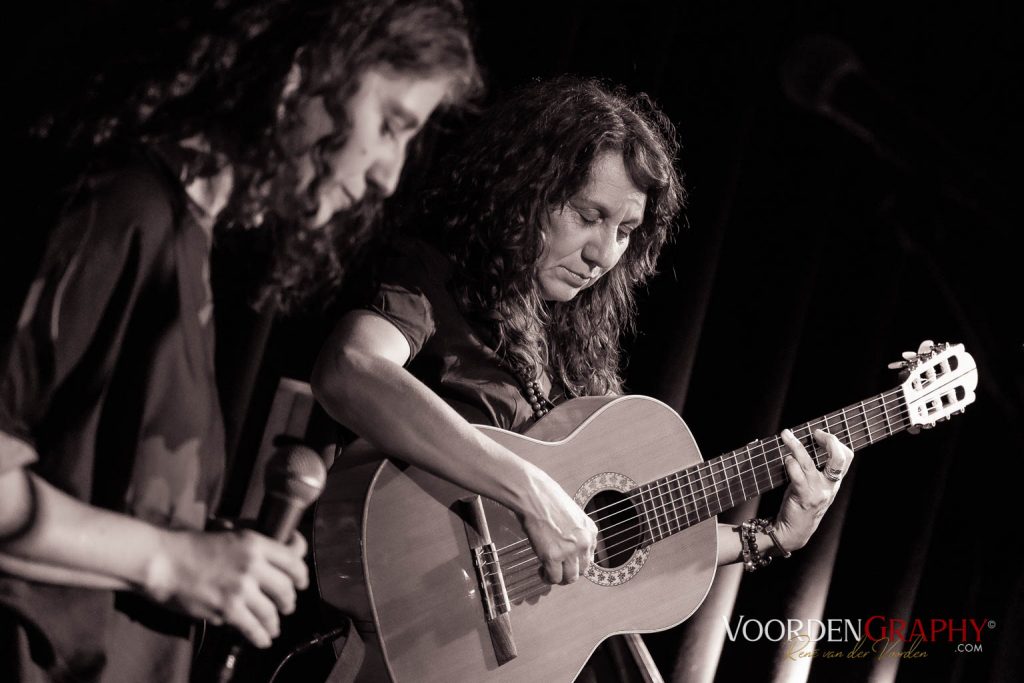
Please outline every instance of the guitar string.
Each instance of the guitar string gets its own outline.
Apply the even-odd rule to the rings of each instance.
[[[605,543],[611,539],[624,534],[629,534],[629,538],[624,541],[618,542],[604,548],[602,552],[609,554],[627,544],[635,544],[634,539],[636,535],[635,527],[642,525],[635,525],[626,530],[618,532],[610,536],[604,536]],[[535,556],[518,564],[509,566],[508,568],[503,568],[503,571],[509,574],[521,572],[526,565],[539,563],[539,558]],[[884,429],[868,429],[863,437],[857,437],[856,441],[862,441],[865,443],[860,443],[855,447],[859,448],[864,445],[873,441],[872,435],[876,433],[881,433]],[[756,473],[754,479],[759,491],[760,485],[766,481],[764,473]],[[659,534],[661,531],[662,524],[659,520],[656,527],[649,524],[648,526],[653,532],[656,528]],[[770,452],[765,450],[765,455],[775,455],[782,452],[782,448],[778,448]],[[882,420],[877,420],[872,424],[864,423],[860,426],[868,426],[873,428],[882,423]],[[766,460],[766,463],[757,465],[754,469],[769,469],[770,465]],[[901,418],[900,424],[898,425],[900,430],[906,427],[909,420]],[[512,586],[516,588],[520,587],[517,582],[511,582],[507,582],[506,587]],[[771,483],[773,481],[769,471],[767,481]],[[709,511],[711,506],[705,505]],[[889,428],[885,428],[885,431],[890,432]],[[778,464],[780,461],[776,459],[775,463]],[[667,507],[667,505],[662,505],[661,508]],[[687,526],[691,525],[688,519]],[[779,472],[780,476],[785,472]],[[532,573],[531,576],[539,576]],[[722,509],[729,509],[723,507]],[[677,515],[677,521],[679,520]],[[523,582],[518,582],[520,584]]]
[[[631,528],[624,531],[620,531],[613,535],[604,537],[605,543],[611,539],[624,534],[629,534],[629,538],[615,543],[604,548],[603,552],[607,554],[611,553],[616,550],[621,548],[625,545],[635,545],[633,539],[636,534]],[[509,574],[522,571],[522,568],[530,568],[527,566],[536,566],[540,562],[539,558],[534,555],[534,556],[515,565],[512,565],[506,568],[502,568],[502,572]],[[767,480],[761,473],[755,477],[755,481],[759,484],[763,483]],[[511,585],[515,585],[516,582],[510,582],[506,581],[506,590]],[[756,466],[756,468],[766,468],[768,464],[765,464]],[[864,439],[870,439],[870,435],[865,435]],[[769,477],[767,481],[772,481]],[[698,518],[698,522],[703,521]],[[690,526],[689,521],[686,526]],[[491,574],[485,574],[485,576],[489,576]],[[538,575],[531,574],[531,576],[536,576]],[[782,461],[776,460],[777,463]],[[902,427],[907,425],[900,425]],[[659,524],[659,531],[660,529],[660,522]],[[710,518],[711,514],[707,517]],[[876,430],[879,432],[882,430]]]
[[[541,594],[550,590],[552,585],[546,581],[539,572],[532,572],[521,579],[506,581],[506,592],[507,598],[510,603],[520,602]],[[528,569],[539,564],[539,558],[534,557],[531,561],[520,563],[517,568],[505,574],[514,573],[521,574]],[[604,552],[610,553],[612,548],[606,548]]]
[[[809,440],[816,461],[820,456],[812,436],[813,429],[823,424],[828,432],[828,419],[835,418],[840,419],[845,427],[841,430],[829,432],[837,436],[849,436],[853,430],[849,427],[846,412],[849,408],[854,414],[853,419],[859,419],[855,412],[860,409],[866,418],[859,426],[862,426],[878,415],[868,415],[868,411],[882,411],[883,417],[888,418],[889,410],[893,405],[897,405],[897,415],[902,408],[903,399],[901,386],[869,399],[846,407],[792,429],[795,436],[801,430],[808,430],[806,436],[797,436],[800,441]],[[778,447],[778,437],[769,437],[765,439],[752,442],[746,446],[714,459],[701,463],[697,465],[708,465],[710,471],[710,465],[716,461],[721,461],[730,456],[734,457],[733,467],[738,464],[738,460],[735,459],[741,451],[748,455],[748,462],[752,461],[753,451],[752,446],[762,445],[773,438]],[[609,508],[620,505],[625,501],[618,501],[587,513],[592,515]],[[879,399],[883,399],[880,405],[866,406],[869,401],[873,401]],[[496,550],[500,553],[521,542],[520,541]],[[932,382],[925,378],[921,388],[929,388]],[[701,480],[715,475],[711,472],[708,476],[702,476]],[[636,495],[642,495],[642,491],[637,491]],[[663,495],[659,491],[657,495]]]
[[[512,590],[507,590],[506,594],[510,602],[518,602],[551,590],[551,584],[545,581],[539,572],[531,572],[524,580],[512,581],[505,586],[513,586]],[[867,419],[856,428],[869,427],[865,432],[864,437],[858,437],[866,440],[867,444],[873,443],[872,434],[876,432],[881,432],[882,430],[874,430],[869,428],[881,423],[877,420],[872,424],[871,418],[865,412],[864,414]],[[883,394],[883,412],[881,417],[886,423],[887,430],[889,434],[895,434],[897,431],[892,429],[892,423],[888,419],[888,410],[884,401],[885,394]],[[898,425],[898,431],[901,431],[910,425],[910,414],[903,412],[901,405],[900,412],[900,421]],[[519,564],[520,569],[514,569],[512,573],[521,573],[530,567],[524,566],[531,563],[528,561]],[[755,480],[758,490],[764,479],[756,474]],[[756,466],[755,470],[761,467],[770,468],[766,460],[765,464]],[[705,505],[710,511],[710,508],[707,504],[708,497],[705,494]],[[602,552],[609,553],[612,548],[605,548]],[[539,558],[534,557],[534,564],[539,563]],[[845,408],[840,412],[845,419]],[[855,448],[860,448],[863,444],[858,444]],[[769,471],[769,482],[772,482]],[[778,474],[786,474],[784,470]],[[658,521],[658,529],[662,524]],[[815,422],[809,422],[808,427]],[[817,458],[817,454],[815,454],[815,461]],[[844,424],[848,425],[844,419]],[[778,438],[775,443],[778,444]],[[851,446],[853,441],[851,438]],[[777,450],[781,452],[781,448]],[[621,546],[621,543],[616,545]]]
[[[860,423],[863,427],[869,420],[879,416],[867,415],[867,410],[875,411],[880,410],[885,414],[882,416],[887,418],[890,406],[900,404],[902,400],[900,397],[893,401],[886,400],[894,396],[898,396],[899,389],[898,388],[878,396],[883,399],[881,405],[873,406],[869,407],[865,406],[857,406],[868,408],[865,412],[866,418],[864,422]],[[833,416],[830,414],[799,426],[793,429],[794,435],[806,429],[807,434],[799,436],[798,439],[803,440],[811,440],[812,448],[815,452],[815,460],[819,457],[817,454],[817,448],[813,446],[813,441],[812,432],[816,425],[823,424],[827,427],[827,419]],[[776,440],[776,448],[778,444],[778,437],[769,437],[765,439],[753,442],[742,449],[737,449],[725,455],[697,465],[696,467],[706,464],[712,463],[743,451],[748,455],[748,462],[751,462],[755,456],[754,450],[751,446],[762,445],[772,439]],[[607,510],[613,507],[620,506],[627,508],[632,505],[627,501],[618,501],[592,511],[588,514],[593,515]],[[849,436],[848,426],[845,414],[846,408],[838,412],[839,418],[844,422],[844,428],[833,433],[838,436]],[[527,539],[522,539],[501,548],[497,549],[498,554],[504,552],[511,548],[524,542]],[[631,498],[636,495],[642,495],[643,492],[638,490],[640,487],[628,496]],[[597,518],[596,522],[603,521],[604,518]],[[707,478],[707,476],[702,476],[702,480]],[[739,462],[734,461],[734,466]],[[853,406],[846,407],[853,409]],[[713,476],[712,472],[709,476]]]
[[[625,520],[602,528],[603,538],[606,543],[616,537],[624,535],[625,532],[630,538],[629,543],[633,543],[636,533],[637,528],[643,528],[643,520],[634,519]],[[665,516],[666,522],[659,521],[656,513],[675,504],[671,501],[667,504],[656,506],[650,510],[656,514],[652,515],[641,512],[645,517],[651,533],[651,537],[662,534],[667,526],[670,531],[664,536],[671,536],[671,523],[667,515]],[[754,480],[759,490],[762,484],[767,480],[770,488],[773,481],[770,475],[770,469],[773,465],[777,468],[781,460],[775,460],[771,463],[766,462],[755,466],[753,473]],[[627,528],[608,535],[607,530],[615,526],[620,526],[627,523]],[[705,496],[705,508],[710,511],[712,506],[708,505],[711,497]],[[694,505],[693,508],[694,512],[697,516],[697,522],[701,521],[699,512]],[[686,526],[692,525],[688,512],[686,515]],[[618,546],[608,546],[604,550],[609,553]],[[729,509],[728,507],[721,505],[721,500],[719,500],[719,509],[724,510]],[[780,477],[784,476],[784,470],[780,469],[777,473]],[[510,565],[508,569],[515,570],[518,565]],[[501,560],[508,561],[509,556],[507,553]],[[677,513],[676,518],[677,523],[681,522],[681,518]],[[522,551],[516,553],[512,553],[512,556],[519,555]],[[537,559],[536,556],[530,559]],[[655,523],[651,523],[652,519]]]
[[[888,421],[891,405],[899,405],[900,401],[885,401],[900,390],[897,390],[879,396],[884,400],[880,405],[866,407],[865,413],[866,419],[860,423],[855,423],[855,427],[849,427],[849,423],[845,418],[845,414],[839,416],[845,426],[841,429],[831,432],[840,437],[844,436],[849,440],[852,432],[856,429],[869,426],[869,421],[879,419]],[[690,467],[697,469],[706,466],[710,467],[715,461],[722,461],[730,456],[734,457],[733,467],[738,467],[739,463],[738,457],[742,451],[748,456],[747,462],[751,463],[757,457],[763,457],[761,453],[756,453],[756,448],[752,448],[755,444],[761,446],[764,456],[779,451],[781,447],[778,437],[770,437],[764,440],[753,442],[742,449],[737,449],[725,455],[706,462],[699,463]],[[810,439],[815,460],[823,457],[817,453],[817,446],[813,445],[813,429],[822,424],[828,427],[827,421],[831,414],[817,419],[793,429],[795,436],[803,431],[807,431],[806,435],[801,434],[798,439],[802,441]],[[592,515],[617,507],[622,508],[615,513],[633,507],[633,497],[640,496],[642,502],[643,491],[638,487],[623,500],[618,501],[592,511],[587,514]],[[717,476],[712,470],[707,473],[703,473],[699,479],[695,480],[691,478],[688,484],[692,489],[694,484],[700,484],[703,489],[704,480]],[[498,553],[507,555],[507,551],[516,546],[528,543],[528,539],[521,539],[496,550]],[[744,472],[736,475],[726,475],[723,483],[730,483],[738,478],[743,483]],[[774,439],[774,446],[771,446],[772,450],[765,450],[764,445]],[[601,522],[606,520],[608,516],[596,518],[594,522]],[[868,415],[868,411],[881,411],[881,414]],[[700,495],[700,491],[690,494],[695,498]],[[870,427],[877,426],[880,422],[875,421]],[[874,430],[871,434],[879,433],[883,430]],[[682,490],[681,486],[669,490]],[[872,438],[868,434],[868,444]],[[663,495],[660,491],[657,496],[662,497]],[[682,503],[693,501],[686,501],[684,496]],[[864,444],[856,446],[859,449]],[[841,413],[845,413],[845,407]],[[756,465],[760,467],[764,465]]]
[[[729,484],[739,478],[742,487],[744,482],[752,478],[754,479],[755,490],[760,494],[760,484],[764,483],[764,473],[768,474],[769,489],[774,488],[771,476],[771,467],[773,463],[769,463],[767,459],[769,457],[782,452],[784,445],[776,438],[774,447],[767,449],[762,449],[763,453],[758,455],[766,461],[755,465],[747,472],[742,472],[736,475],[726,475],[726,478],[721,482]],[[667,504],[664,501],[664,495],[659,493],[660,504],[650,508],[650,513],[653,513],[653,521],[657,524],[648,524],[652,529],[660,532],[663,524],[658,518],[657,513],[671,506],[678,524],[680,518],[678,514],[678,506],[676,502],[670,499]],[[686,505],[690,504],[695,513],[699,514],[697,507],[697,497],[703,495],[705,508],[710,509],[708,502],[710,498],[705,491],[692,492],[694,480],[691,478],[688,485],[691,490],[689,501],[686,494],[679,499],[682,504],[684,513],[687,518],[687,524],[689,525],[689,514],[686,510]],[[511,557],[534,550],[529,545],[528,539],[521,539],[520,540],[505,547],[506,552],[499,551],[500,559],[506,561]],[[856,437],[859,439],[865,439],[867,444],[873,443],[873,435],[886,431],[892,434],[892,429],[868,429],[863,437]],[[628,511],[636,507],[628,502],[637,494],[633,493],[627,498],[612,505],[622,505],[622,511]],[[882,424],[882,420],[891,427],[892,423],[887,416],[882,416],[881,420],[875,421],[874,424],[862,423],[857,427],[875,427],[879,424]],[[706,479],[713,479],[715,475],[713,471],[709,466],[710,474],[700,477],[696,482],[702,482]],[[630,524],[633,520],[625,520],[608,526],[603,529],[605,530],[610,529],[623,524]],[[527,546],[515,552],[509,553],[507,549],[517,545],[523,545],[525,540]],[[850,435],[844,430],[835,432],[837,436],[841,436],[845,435],[849,441]],[[719,507],[723,510],[734,507],[734,504],[727,507],[720,504],[722,499],[719,496]],[[699,469],[707,464],[715,462],[710,460],[709,463],[703,463],[693,466],[694,469]],[[682,490],[684,486],[678,485],[673,489],[669,488],[669,492]],[[594,521],[598,522],[608,520],[614,515],[605,515],[607,516]],[[667,514],[664,517],[666,526],[670,523]],[[644,507],[644,501],[641,494],[640,506]],[[647,516],[648,522],[652,521],[652,517],[649,513]],[[860,443],[854,447],[859,448],[866,444]],[[812,428],[813,422],[807,426],[808,431]],[[747,463],[753,462],[753,457],[749,457]],[[734,461],[733,467],[738,467],[738,461]],[[671,486],[671,484],[666,483],[658,486]],[[900,431],[907,425],[900,425]],[[780,461],[775,459],[774,464],[777,465]],[[654,496],[649,500],[654,504]],[[606,509],[613,506],[607,506],[601,509]],[[778,473],[784,475],[784,470]],[[816,454],[815,459],[821,457]],[[766,472],[758,472],[763,469]],[[723,458],[716,458],[717,461]],[[901,422],[903,418],[901,415]],[[744,490],[747,488],[743,486]],[[724,473],[724,467],[722,471]]]

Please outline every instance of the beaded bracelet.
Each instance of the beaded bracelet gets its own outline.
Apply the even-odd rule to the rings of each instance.
[[[756,540],[756,534],[760,527],[761,520],[754,518],[742,523],[739,528],[744,569],[748,574],[771,564],[772,558],[765,553],[760,552]]]
[[[738,530],[740,534],[743,562],[745,571],[752,572],[769,565],[773,558],[765,552],[760,552],[756,540],[756,535],[759,531],[769,536],[784,558],[789,558],[792,553],[786,550],[778,540],[774,527],[768,520],[757,518],[752,518],[741,524]]]

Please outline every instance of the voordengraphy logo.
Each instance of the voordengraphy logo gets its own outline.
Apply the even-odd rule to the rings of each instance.
[[[996,628],[996,621],[974,618],[917,618],[909,620],[876,615],[863,619],[775,619],[763,620],[740,615],[733,625],[723,616],[728,640],[787,642],[787,655],[792,659],[809,657],[859,659],[871,656],[913,659],[928,657],[925,645],[950,644],[957,653],[983,652],[982,640],[985,632]],[[847,644],[845,649],[834,644]]]

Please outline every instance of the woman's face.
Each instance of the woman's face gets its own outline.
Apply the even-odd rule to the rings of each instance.
[[[544,245],[537,268],[536,275],[542,298],[551,301],[569,301],[581,290],[593,284],[616,265],[628,246],[631,232],[642,223],[647,195],[634,185],[624,165],[621,151],[607,151],[596,157],[591,167],[587,184],[561,207],[550,211],[544,230]]]
[[[365,196],[369,187],[384,197],[395,191],[405,159],[407,145],[423,126],[448,91],[451,82],[446,76],[424,77],[397,73],[385,68],[372,68],[364,72],[355,93],[344,103],[331,103],[323,94],[307,98],[299,105],[296,125],[280,137],[294,182],[284,191],[293,197],[281,197],[279,203],[292,204],[298,199],[298,210],[307,220],[307,227],[321,228],[338,212],[349,208]],[[341,147],[322,144],[344,130],[346,119],[350,124]]]

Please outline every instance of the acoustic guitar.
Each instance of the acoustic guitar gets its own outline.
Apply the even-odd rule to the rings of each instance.
[[[540,564],[515,513],[502,506],[357,442],[336,461],[316,508],[313,547],[316,577],[323,600],[353,617],[369,644],[362,679],[404,682],[501,681],[572,681],[599,643],[613,634],[661,631],[681,623],[700,606],[715,576],[717,552],[716,514],[788,482],[782,458],[788,451],[777,436],[761,439],[704,462],[686,425],[671,408],[651,398],[633,396],[574,399],[558,407],[523,435],[489,427],[479,427],[486,435],[542,468],[564,487],[598,524],[600,543],[595,561],[575,584],[552,586],[543,580]],[[961,345],[942,344],[908,362],[909,377],[898,387],[792,428],[820,468],[829,455],[810,437],[814,429],[826,429],[856,451],[909,428],[928,427],[961,411],[974,400],[977,377],[976,363]]]

